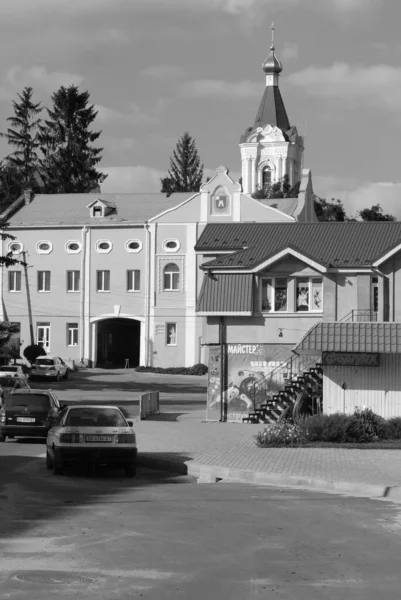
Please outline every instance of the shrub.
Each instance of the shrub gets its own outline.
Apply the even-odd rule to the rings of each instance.
[[[293,446],[301,444],[308,441],[305,433],[301,426],[297,424],[291,423],[288,421],[282,421],[265,426],[263,431],[259,432],[254,436],[258,447],[281,446]]]
[[[340,413],[336,413],[331,415],[315,415],[296,420],[310,443],[311,442],[354,443],[359,442],[367,442],[384,437],[386,429],[386,421],[370,409],[361,409],[357,408],[352,416]]]
[[[26,347],[23,352],[24,357],[28,360],[31,364],[34,363],[39,356],[46,356],[46,352],[43,346],[42,346],[34,344]]]
[[[198,376],[206,374],[208,370],[207,366],[201,363],[199,363],[191,367],[174,367],[168,368],[154,367],[150,367],[140,366],[135,369],[138,372],[145,372],[161,374],[168,374],[191,375],[196,375]]]
[[[401,439],[401,417],[392,417],[385,422],[383,436],[386,439],[393,440],[397,440]]]

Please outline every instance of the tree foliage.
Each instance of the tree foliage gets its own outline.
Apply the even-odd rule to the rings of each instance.
[[[314,200],[315,213],[319,221],[344,221],[348,220],[346,214],[344,207],[341,201],[333,198],[329,201],[323,198],[316,196],[315,195]]]
[[[41,168],[41,175],[44,180],[45,192],[50,193],[83,193],[90,192],[106,179],[106,175],[95,169],[101,158],[102,148],[96,148],[92,145],[99,137],[101,132],[95,132],[90,129],[97,115],[94,105],[89,104],[90,92],[80,92],[77,86],[72,85],[68,87],[61,86],[52,96],[53,107],[47,110],[49,118],[45,120],[41,128],[40,139],[42,155]]]
[[[253,193],[251,195],[253,198],[261,200],[261,199],[290,198],[294,198],[298,197],[299,193],[300,186],[300,182],[298,182],[291,187],[288,174],[286,174],[278,181],[272,184],[267,185],[261,188],[260,187]]]
[[[31,364],[34,363],[39,356],[46,356],[46,352],[42,345],[33,344],[26,347],[23,352],[24,357],[28,360]]]
[[[358,212],[358,214],[363,221],[395,221],[396,219],[395,217],[389,214],[384,214],[381,207],[378,203],[377,205],[373,205],[370,209],[366,208]]]
[[[175,192],[198,192],[202,182],[204,165],[200,163],[200,158],[194,140],[188,132],[184,132],[182,136],[178,141],[172,157],[170,159],[170,168],[166,176],[161,179],[162,187],[161,191],[169,195]]]
[[[5,165],[9,167],[8,176],[19,174],[16,178],[20,183],[24,189],[31,188],[34,183],[34,176],[38,166],[39,136],[39,131],[41,123],[40,114],[43,109],[40,102],[36,103],[33,102],[33,89],[30,87],[25,87],[22,92],[17,94],[18,100],[13,100],[13,105],[14,115],[6,119],[12,125],[8,128],[6,133],[1,134],[15,150],[5,158]]]

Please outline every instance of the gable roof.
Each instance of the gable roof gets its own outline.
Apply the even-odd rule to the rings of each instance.
[[[290,216],[294,216],[295,213],[298,207],[298,198],[278,198],[276,199],[262,199],[258,201],[265,206],[271,207],[276,209]]]
[[[30,204],[24,206],[8,219],[9,227],[18,226],[60,226],[93,224],[100,225],[106,225],[122,223],[144,223],[153,217],[193,196],[193,192],[177,193],[168,196],[162,193],[105,194],[98,193],[76,194],[37,194]],[[88,208],[97,199],[107,206],[115,207],[116,211],[108,216],[92,219]]]
[[[255,223],[207,224],[195,247],[198,252],[229,251],[237,251],[201,265],[206,269],[233,269],[254,270],[268,260],[272,263],[275,256],[279,259],[286,250],[314,261],[326,269],[330,267],[339,268],[366,268],[401,243],[401,222],[333,222],[295,223]]]

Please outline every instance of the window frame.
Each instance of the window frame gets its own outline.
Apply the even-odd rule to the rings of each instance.
[[[141,271],[138,269],[127,269],[126,272],[126,291],[130,293],[136,293],[140,292],[141,288]],[[135,286],[136,281],[137,283],[137,279],[139,284],[137,288]],[[131,288],[130,285],[130,281],[131,283]],[[136,276],[135,274],[137,274],[137,278]],[[131,273],[131,278],[130,276]]]
[[[378,276],[371,276],[371,308],[372,312],[377,314],[379,311],[379,280]],[[376,310],[375,307],[375,303],[376,305]]]
[[[312,276],[301,276],[295,277],[295,295],[294,308],[296,313],[307,314],[319,314],[323,313],[323,304],[324,300],[323,287],[323,277],[311,275]],[[308,310],[299,310],[297,305],[298,293],[298,280],[308,280]],[[315,310],[311,305],[311,301],[313,305],[312,297],[313,289],[313,280],[319,280],[321,285],[321,308]]]
[[[66,343],[67,341],[67,347],[75,347],[79,346],[79,323],[77,322],[69,322],[66,324],[67,334],[67,338]],[[74,333],[76,333],[76,343],[74,343]],[[70,342],[72,341],[73,343]]]
[[[11,293],[21,293],[22,289],[22,271],[20,270],[9,270],[8,273],[8,291]],[[19,285],[20,286],[14,284],[19,283]],[[19,287],[19,289],[15,289],[13,288],[18,288]],[[19,273],[19,277],[18,279],[18,275]],[[11,284],[13,283],[14,285]],[[19,282],[18,281],[19,278]]]
[[[281,276],[273,275],[271,276],[265,276],[261,277],[260,286],[260,301],[259,303],[261,313],[276,314],[281,314],[289,312],[288,302],[289,298],[289,276]],[[286,279],[286,310],[276,310],[276,281],[280,279]],[[263,308],[263,281],[270,281],[271,298],[266,298],[270,305],[270,309]]]
[[[81,283],[80,279],[81,271],[79,270],[67,270],[66,273],[66,289],[67,293],[78,293],[81,291],[80,288],[80,283]],[[69,276],[70,272],[72,275],[71,279],[73,284],[71,290],[69,287]],[[78,279],[78,284],[77,289],[75,289],[76,279]],[[75,275],[78,274],[78,277]]]
[[[70,240],[66,242],[65,247],[66,252],[70,254],[77,254],[81,252],[82,248],[82,243],[78,240]],[[77,250],[73,250],[68,247],[72,244],[76,244],[78,245],[78,249]]]
[[[165,264],[163,268],[163,272],[162,277],[163,275],[163,292],[177,292],[181,291],[181,271],[178,265],[174,262],[170,262]],[[177,269],[177,271],[166,271],[170,265],[174,265]],[[174,275],[178,275],[177,287],[173,287],[174,279]],[[166,288],[166,275],[169,275],[170,286]]]
[[[51,291],[51,271],[49,270],[38,270],[37,273],[37,289],[38,293],[50,293]],[[40,285],[41,275],[42,273],[43,275],[43,279],[44,287],[46,287],[46,274],[48,274],[49,284],[49,289],[41,289]]]
[[[51,342],[51,326],[50,322],[37,322],[36,327],[36,342],[39,346],[40,345],[39,336],[39,329],[43,329],[44,333],[45,331],[49,334],[44,336],[45,342],[47,337],[47,345],[43,343],[43,348],[47,353],[50,352]]]
[[[181,246],[180,247],[180,242],[175,238],[168,238],[163,241],[162,248],[163,246],[163,251],[167,253],[175,253],[179,251]],[[168,248],[167,244],[172,243],[172,242],[176,244],[174,248]]]
[[[111,241],[106,239],[101,239],[96,241],[96,252],[101,253],[109,253],[112,251],[113,247],[113,245]],[[102,243],[106,243],[109,245],[107,249],[104,249],[100,248],[100,244],[104,244]]]
[[[143,244],[141,240],[137,239],[130,239],[125,242],[125,250],[129,253],[138,253],[142,250],[143,246]],[[138,248],[134,249],[129,248],[129,245],[132,243],[136,243],[138,244]]]
[[[24,249],[23,243],[18,240],[11,240],[8,244],[8,251],[12,253],[13,255],[17,255],[22,253]],[[18,244],[19,246],[19,250],[14,250],[13,251],[12,246]]]
[[[176,322],[168,322],[166,323],[165,332],[166,330],[165,339],[165,345],[168,347],[176,347],[177,345],[177,340],[178,336],[177,333],[178,331]],[[174,342],[170,343],[168,337],[169,339],[169,327],[174,327]]]
[[[53,249],[53,245],[51,241],[49,240],[39,240],[36,244],[36,250],[38,254],[49,254],[51,253]],[[40,245],[43,244],[48,244],[49,246],[49,248],[45,250],[40,249]]]
[[[106,270],[102,269],[96,271],[96,291],[99,293],[110,293],[111,283],[111,281],[110,270]],[[105,287],[105,274],[108,273],[108,289],[104,289]],[[101,280],[102,284],[101,289],[99,286],[99,274],[103,274],[101,276]]]

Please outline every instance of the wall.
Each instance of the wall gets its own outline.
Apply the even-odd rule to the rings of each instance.
[[[401,355],[380,355],[380,367],[324,366],[323,387],[323,402],[324,412],[330,414],[337,412],[344,412],[344,397],[345,399],[345,413],[353,414],[355,406],[366,406],[370,408],[376,413],[386,418],[401,416],[401,383],[399,375],[401,371]],[[348,385],[345,393],[341,386],[344,382]]]

